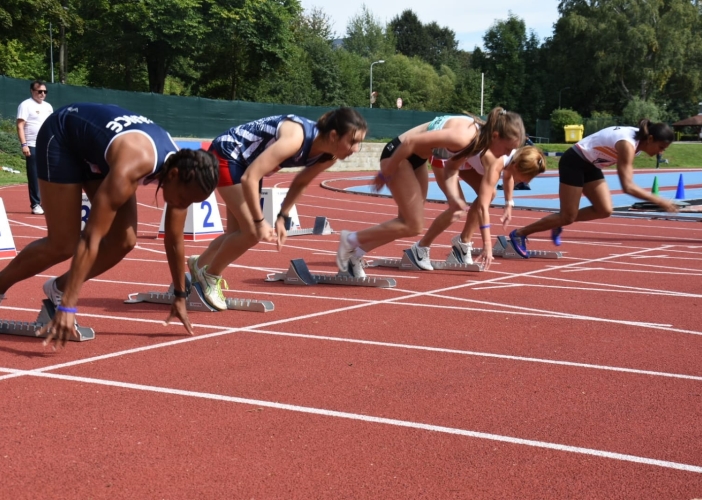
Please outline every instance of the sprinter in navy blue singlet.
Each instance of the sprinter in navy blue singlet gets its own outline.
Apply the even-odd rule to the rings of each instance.
[[[167,204],[165,247],[176,295],[167,322],[176,317],[182,321],[188,332],[192,334],[185,303],[183,228],[189,204],[206,200],[218,183],[218,169],[216,157],[204,151],[178,150],[168,133],[148,118],[118,106],[90,103],[75,103],[57,110],[44,123],[38,135],[36,148],[40,189],[46,220],[48,235],[26,246],[0,274],[0,301],[5,298],[5,293],[12,285],[73,257],[69,272],[44,284],[44,292],[57,308],[52,321],[38,332],[47,338],[45,343],[65,344],[66,340],[75,333],[75,316],[80,288],[86,280],[99,275],[116,265],[136,244],[137,211],[136,190],[139,185],[155,181]],[[92,204],[81,232],[82,190],[86,193]]]
[[[169,156],[177,152],[178,148],[167,132],[148,118],[138,115],[118,106],[89,103],[77,103],[60,108],[49,117],[39,133],[37,140],[37,148],[47,152],[38,157],[39,178],[49,182],[62,183],[78,183],[88,180],[105,178],[110,168],[106,159],[107,150],[116,137],[131,133],[141,134],[149,143],[154,153],[153,169],[149,175],[140,180],[144,184],[152,181]]]
[[[316,122],[294,115],[282,115],[267,117],[231,128],[212,142],[210,149],[219,159],[220,175],[218,190],[227,207],[227,232],[213,241],[201,256],[193,256],[187,261],[193,278],[201,285],[207,302],[217,309],[227,309],[221,286],[226,284],[221,275],[228,265],[260,241],[276,241],[281,249],[286,237],[286,221],[290,210],[307,185],[320,173],[332,166],[337,159],[345,159],[358,150],[367,130],[367,125],[361,114],[350,108],[339,108],[324,115]],[[294,177],[276,221],[265,221],[260,203],[260,193],[263,177],[287,167],[306,167]]]

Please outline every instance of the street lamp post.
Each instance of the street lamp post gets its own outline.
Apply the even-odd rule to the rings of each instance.
[[[370,69],[370,108],[374,107],[373,106],[373,93],[372,89],[373,85],[373,79],[372,75],[373,69],[373,65],[377,64],[381,64],[385,62],[384,60],[379,60],[372,63],[371,62]]]
[[[570,89],[570,87],[565,87],[559,90],[559,98],[558,109],[561,109],[561,92],[564,90]]]

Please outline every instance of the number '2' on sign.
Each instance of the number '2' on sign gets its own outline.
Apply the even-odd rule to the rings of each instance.
[[[84,193],[82,194],[81,217],[81,231],[84,230],[86,224],[91,210],[91,204],[86,194]]]

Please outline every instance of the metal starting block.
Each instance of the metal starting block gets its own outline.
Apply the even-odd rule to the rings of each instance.
[[[523,259],[523,257],[516,253],[508,238],[504,236],[498,236],[496,243],[493,248],[493,256],[508,259]],[[562,253],[557,251],[528,250],[528,258],[555,259],[562,258]],[[480,255],[482,252],[482,248],[474,248],[472,251],[472,255]]]
[[[187,310],[206,312],[218,312],[218,310],[209,305],[203,298],[202,290],[199,283],[192,284],[190,274],[186,273],[185,277],[187,294],[186,303]],[[128,299],[123,303],[130,304],[134,304],[142,302],[171,305],[174,299],[174,285],[172,284],[167,292],[152,292],[129,294]],[[274,304],[270,301],[262,301],[247,299],[239,299],[227,298],[226,302],[228,310],[233,310],[259,312],[268,312],[274,310]]]
[[[333,232],[329,222],[327,218],[322,216],[316,216],[313,228],[309,228],[290,230],[287,231],[287,236],[314,235],[329,235]]]
[[[295,259],[291,261],[289,269],[286,273],[279,273],[269,274],[265,280],[266,282],[278,281],[282,281],[286,284],[302,285],[330,284],[352,286],[360,286],[386,288],[391,288],[396,286],[396,281],[391,278],[373,278],[369,277],[361,278],[352,276],[347,273],[339,273],[335,275],[311,274],[304,259]]]
[[[368,267],[388,267],[397,268],[401,270],[405,270],[418,271],[422,270],[418,265],[410,250],[406,248],[401,259],[374,259],[368,263]],[[449,255],[446,261],[430,261],[434,270],[453,270],[475,272],[480,272],[485,269],[479,264],[468,264],[459,262],[452,251]]]
[[[14,335],[41,338],[46,338],[47,334],[39,336],[35,333],[49,323],[53,318],[55,314],[55,308],[53,303],[47,299],[42,300],[42,307],[35,322],[27,322],[0,320],[0,334]],[[93,329],[85,327],[80,327],[76,322],[75,329],[77,336],[70,336],[67,340],[83,342],[81,341],[91,340],[95,338],[95,333]]]

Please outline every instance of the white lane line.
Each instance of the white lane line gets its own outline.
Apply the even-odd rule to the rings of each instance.
[[[608,268],[598,267],[578,267],[561,271],[565,273],[570,273],[594,271],[619,272],[623,273],[648,274],[678,275],[681,276],[702,276],[702,271],[698,270],[694,270],[697,272],[682,272],[660,271],[647,270],[627,269]],[[620,264],[627,264],[625,263],[617,263]]]
[[[356,421],[455,435],[477,439],[499,442],[595,457],[702,474],[702,466],[669,461],[601,450],[503,435],[396,419],[289,404],[202,392],[184,390],[84,377],[15,370],[26,375],[65,381],[76,382],[156,393],[226,402],[328,417],[341,418]]]
[[[521,287],[526,285],[520,284],[515,283],[513,284],[506,284],[490,286],[477,288],[477,287],[471,288],[474,290],[486,290],[499,289],[508,288]]]
[[[36,229],[43,231],[47,230],[46,226],[41,226],[29,224],[22,222],[16,220],[8,219],[8,222],[21,226]]]

